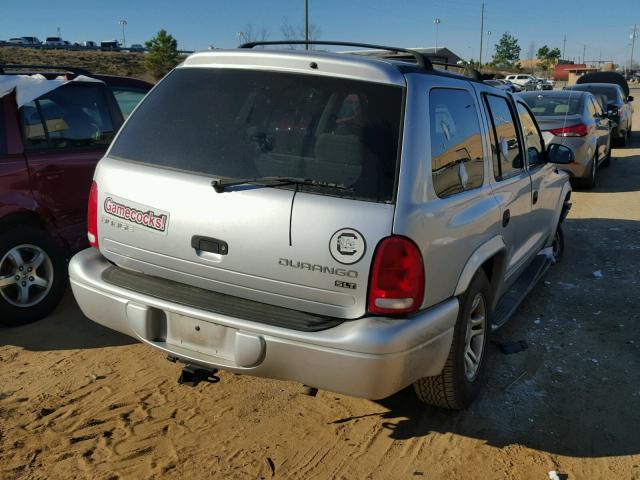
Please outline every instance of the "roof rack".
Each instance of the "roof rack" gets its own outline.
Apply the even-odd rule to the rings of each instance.
[[[414,57],[418,65],[422,68],[429,71],[433,70],[433,65],[429,58],[421,53],[410,49],[361,43],[334,41],[329,41],[283,40],[281,41],[258,41],[245,43],[239,46],[239,48],[251,49],[257,46],[280,45],[328,45],[354,47],[367,48],[377,50],[383,50],[391,52],[402,52]]]
[[[80,68],[74,67],[54,65],[40,65],[18,64],[0,64],[0,74],[6,74],[5,69],[13,69],[46,70],[60,71],[60,70],[68,72],[73,74],[80,75],[85,75],[90,76],[91,74],[88,70]]]

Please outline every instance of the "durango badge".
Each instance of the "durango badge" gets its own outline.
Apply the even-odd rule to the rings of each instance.
[[[345,228],[334,233],[330,240],[329,249],[332,256],[339,263],[348,265],[356,263],[362,258],[366,251],[366,242],[363,236],[355,229]]]
[[[168,212],[161,211],[125,200],[108,195],[104,202],[104,212],[133,224],[142,226],[152,231],[165,234],[166,232],[169,217]]]

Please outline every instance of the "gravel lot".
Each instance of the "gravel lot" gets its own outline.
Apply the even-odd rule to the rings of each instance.
[[[181,367],[166,361],[160,353],[84,319],[70,294],[54,314],[42,322],[20,328],[0,329],[0,479],[38,479],[249,478],[339,478],[546,479],[551,469],[571,479],[640,479],[640,320],[638,310],[640,294],[640,136],[637,132],[630,148],[615,150],[611,167],[601,170],[599,187],[593,191],[575,191],[571,213],[565,225],[566,251],[562,264],[553,266],[506,327],[493,336],[490,364],[492,374],[483,395],[467,412],[453,413],[422,407],[407,390],[378,403],[320,391],[316,397],[305,396],[300,385],[221,373],[219,383],[189,388],[175,383]],[[529,349],[512,355],[501,354],[497,343],[525,340]],[[640,128],[640,102],[636,102],[635,128]]]

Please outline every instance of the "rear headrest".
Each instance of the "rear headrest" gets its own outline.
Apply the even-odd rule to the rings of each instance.
[[[360,137],[355,135],[338,135],[330,133],[318,135],[316,143],[316,159],[322,162],[361,166],[363,162],[364,150]]]

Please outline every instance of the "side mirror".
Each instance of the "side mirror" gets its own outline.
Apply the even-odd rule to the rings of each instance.
[[[560,144],[552,143],[547,146],[547,158],[550,163],[559,164],[568,164],[574,162],[575,156],[573,152],[570,148]]]
[[[627,96],[627,100],[628,102],[632,102],[634,101],[634,97],[633,96],[629,96],[628,98]]]

